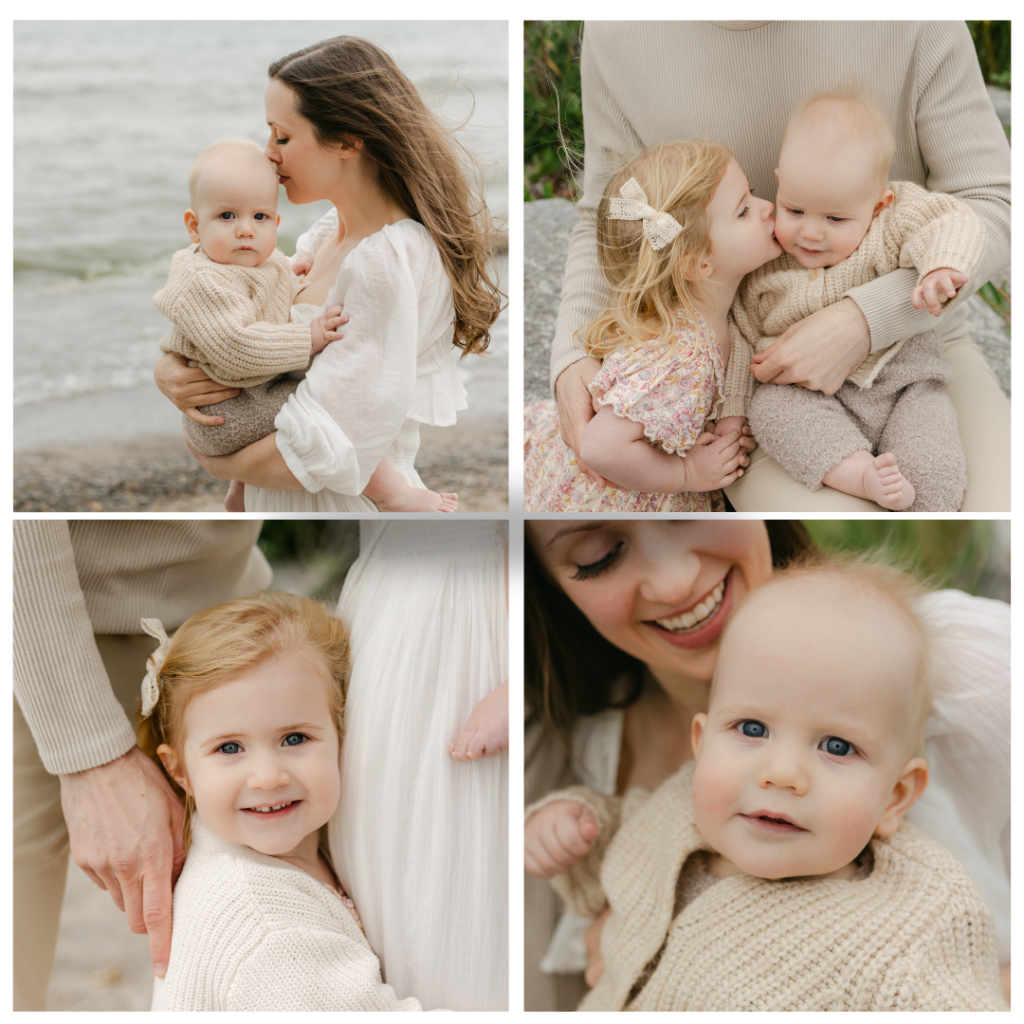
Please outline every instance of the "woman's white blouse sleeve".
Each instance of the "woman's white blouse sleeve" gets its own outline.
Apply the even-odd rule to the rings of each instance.
[[[325,488],[342,494],[359,495],[398,435],[406,418],[442,425],[455,422],[455,408],[466,407],[452,356],[450,288],[438,255],[425,230],[409,221],[367,237],[345,262],[327,301],[343,303],[350,318],[343,339],[326,346],[277,417],[277,445],[290,469],[305,489],[315,493]],[[445,399],[428,410],[421,398],[425,387],[435,395],[442,380]],[[462,405],[455,403],[461,390]]]
[[[926,596],[921,608],[934,633],[938,672],[937,689],[926,733],[926,752],[930,773],[928,788],[906,818],[940,841],[962,861],[994,915],[1001,964],[1010,958],[1010,891],[1009,868],[1010,807],[1010,606],[1000,601],[974,597],[959,591],[943,591]]]

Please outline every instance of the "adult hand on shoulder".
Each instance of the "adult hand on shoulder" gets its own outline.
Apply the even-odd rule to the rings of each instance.
[[[834,394],[850,374],[870,354],[870,330],[861,310],[852,299],[847,298],[814,313],[790,327],[778,340],[766,349],[754,355],[750,370],[761,383],[794,384],[829,395]]]
[[[74,774],[60,775],[61,799],[74,861],[99,887],[107,890],[118,907],[126,913],[130,929],[137,934],[149,933],[151,957],[156,976],[165,976],[171,945],[172,919],[172,890],[186,858],[182,837],[185,810],[158,767],[136,746],[126,754],[106,764]]]
[[[603,487],[607,484],[605,478],[589,470],[579,458],[579,443],[584,429],[594,415],[593,398],[588,386],[601,368],[601,363],[593,358],[586,357],[571,364],[556,379],[555,392],[562,438],[566,444],[576,454],[577,464]]]
[[[158,361],[154,370],[154,379],[159,389],[173,404],[197,423],[217,426],[224,422],[223,418],[199,413],[196,407],[216,404],[239,394],[239,388],[226,388],[211,379],[201,368],[188,366],[188,361],[176,353],[166,353]]]

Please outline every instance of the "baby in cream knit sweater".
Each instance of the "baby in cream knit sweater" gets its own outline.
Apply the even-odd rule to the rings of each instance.
[[[254,142],[230,137],[211,144],[197,157],[190,174],[190,206],[183,217],[193,245],[174,254],[167,286],[154,296],[155,305],[174,323],[174,331],[160,343],[163,351],[179,354],[223,386],[241,389],[239,395],[198,411],[223,418],[221,425],[203,424],[183,415],[184,434],[200,453],[213,456],[232,454],[273,432],[277,415],[299,383],[284,374],[306,370],[312,358],[341,337],[342,306],[333,305],[307,323],[293,321],[292,300],[300,283],[288,258],[276,248],[278,183],[275,167]],[[364,493],[383,512],[449,512],[457,510],[457,496],[409,486],[384,458],[372,474]],[[230,511],[244,511],[244,485],[233,480],[224,505]],[[295,266],[308,274],[312,263],[307,256]]]
[[[143,684],[139,745],[161,765],[185,802],[187,857],[174,891],[172,945],[165,978],[154,980],[153,1011],[354,1011],[423,1009],[415,997],[400,998],[382,979],[379,961],[365,938],[356,909],[333,872],[322,830],[340,801],[340,751],[349,660],[348,636],[344,625],[315,601],[282,592],[265,591],[202,611],[188,619],[169,641],[157,619],[143,619],[144,630],[160,640]]]
[[[652,793],[636,790],[613,800],[579,787],[550,795],[527,811],[526,869],[549,878],[574,911],[592,917],[611,907],[600,939],[604,973],[579,1008],[598,1010],[1003,1010],[992,916],[963,868],[943,847],[902,820],[927,785],[928,765],[921,756],[931,697],[931,643],[915,610],[916,586],[897,570],[876,564],[816,561],[783,572],[739,605],[723,636],[707,712],[693,717],[694,758]]]
[[[833,396],[791,385],[757,384],[748,367],[766,359],[774,342],[803,318],[847,298],[851,290],[899,268],[916,268],[919,280],[910,302],[936,316],[979,269],[986,249],[983,221],[964,203],[952,196],[928,191],[911,182],[889,182],[888,174],[896,139],[882,114],[854,93],[821,95],[794,111],[786,126],[779,155],[775,234],[784,254],[746,277],[731,308],[731,354],[726,380],[725,416],[746,416],[760,446],[796,479],[815,490],[827,485],[894,511],[959,511],[966,486],[966,471],[955,411],[945,390],[954,378],[935,331],[926,331],[869,354]]]

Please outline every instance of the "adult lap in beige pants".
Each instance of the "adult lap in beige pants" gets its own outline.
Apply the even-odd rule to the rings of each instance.
[[[1010,511],[1010,406],[994,373],[966,332],[946,341],[942,357],[953,366],[956,376],[948,392],[957,413],[959,430],[966,460],[968,484],[961,512],[983,515]],[[747,473],[725,491],[738,512],[769,513],[775,512],[813,516],[842,515],[855,518],[883,512],[874,503],[825,487],[814,493],[793,478],[759,449],[753,453]]]
[[[13,714],[14,750],[13,887],[14,1010],[46,1010],[46,995],[58,936],[69,849],[68,834],[61,807],[59,777],[45,771],[30,731],[16,700]],[[146,660],[157,644],[148,636],[96,636],[96,642],[117,699],[134,723]]]

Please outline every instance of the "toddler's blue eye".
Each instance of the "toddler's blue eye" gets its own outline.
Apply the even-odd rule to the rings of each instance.
[[[220,752],[227,754],[234,754],[240,752],[242,748],[237,742],[231,741],[224,744],[219,748]]]
[[[284,741],[285,745],[294,746],[300,745],[305,742],[306,742],[307,738],[304,734],[293,733],[286,736]]]
[[[739,724],[740,732],[745,736],[753,738],[762,738],[767,735],[767,729],[763,724],[755,720],[747,720]]]
[[[849,742],[837,737],[830,737],[824,743],[825,750],[831,755],[842,757],[847,755],[853,751],[853,746]]]

